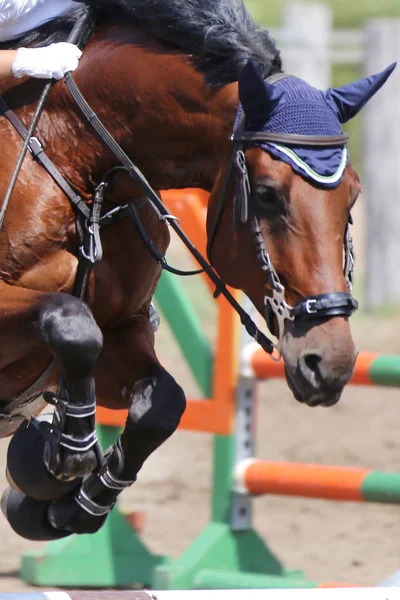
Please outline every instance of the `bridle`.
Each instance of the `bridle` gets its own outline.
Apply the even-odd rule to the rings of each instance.
[[[278,324],[277,338],[279,354],[286,321],[306,320],[312,321],[340,316],[350,316],[358,307],[358,303],[351,295],[355,257],[354,248],[349,226],[352,222],[350,215],[346,228],[344,238],[344,274],[349,292],[336,292],[314,295],[303,298],[292,307],[285,301],[285,290],[267,252],[260,227],[248,172],[245,151],[246,146],[258,143],[278,143],[286,145],[319,147],[324,148],[345,146],[349,138],[348,133],[334,136],[314,136],[259,131],[255,132],[245,132],[245,116],[242,115],[231,138],[234,146],[223,183],[214,219],[211,223],[208,237],[207,254],[212,264],[212,251],[223,213],[227,205],[228,194],[234,175],[236,184],[234,204],[234,225],[236,229],[242,224],[249,223],[251,236],[254,244],[258,261],[265,276],[265,285],[267,292],[264,297],[264,315],[270,330],[273,331],[273,316]],[[276,73],[265,80],[272,84],[291,75],[280,73]]]

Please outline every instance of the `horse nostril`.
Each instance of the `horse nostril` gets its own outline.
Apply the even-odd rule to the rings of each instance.
[[[320,369],[320,365],[322,358],[320,355],[313,353],[307,353],[302,356],[299,361],[299,365],[300,371],[303,376],[311,385],[314,389],[318,389],[321,385],[322,381],[322,378]]]

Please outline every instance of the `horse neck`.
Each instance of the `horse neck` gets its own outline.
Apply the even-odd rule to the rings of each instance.
[[[194,70],[186,56],[173,49],[167,48],[143,31],[137,30],[134,37],[131,28],[118,30],[118,42],[109,40],[117,35],[109,28],[97,34],[83,55],[80,67],[74,77],[83,95],[111,133],[141,170],[155,189],[198,187],[211,190],[222,158],[229,152],[229,140],[238,103],[237,83],[213,91],[205,85],[203,76]],[[69,104],[68,115],[63,115],[56,125],[64,131],[61,146],[65,145],[64,156],[73,156],[79,165],[70,176],[76,178],[75,185],[80,188],[99,179],[115,161],[101,141],[94,136],[93,132],[73,105],[65,86],[57,86],[50,103],[61,105]],[[50,114],[58,112],[50,105]]]

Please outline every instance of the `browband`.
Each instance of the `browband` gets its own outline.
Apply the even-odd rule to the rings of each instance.
[[[349,135],[345,133],[335,136],[317,136],[268,132],[239,132],[238,135],[234,134],[231,138],[233,142],[248,142],[257,141],[274,143],[287,144],[298,146],[310,146],[333,147],[338,147],[346,145],[349,140]]]

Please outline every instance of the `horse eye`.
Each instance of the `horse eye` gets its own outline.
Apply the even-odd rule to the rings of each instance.
[[[255,194],[256,201],[263,205],[275,203],[280,200],[280,195],[277,189],[273,187],[259,184],[260,185],[256,185],[254,190]]]
[[[287,209],[284,197],[279,190],[275,187],[264,184],[255,184],[253,187],[253,197],[257,214],[260,218],[264,218],[269,220],[278,219],[286,216]]]

